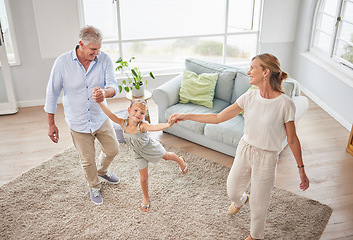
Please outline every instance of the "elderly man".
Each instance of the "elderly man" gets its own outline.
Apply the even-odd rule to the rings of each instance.
[[[56,59],[52,69],[47,87],[46,96],[46,101],[44,109],[48,116],[49,131],[48,134],[51,140],[56,144],[59,140],[59,131],[55,123],[54,117],[57,107],[57,102],[61,92],[63,89],[63,99],[62,99],[65,115],[65,119],[71,130],[71,134],[74,145],[79,153],[82,167],[89,186],[90,197],[92,202],[96,204],[103,204],[103,198],[100,192],[100,182],[98,176],[102,179],[114,184],[118,184],[121,180],[107,169],[110,164],[119,151],[119,146],[111,122],[101,109],[97,103],[98,102],[106,101],[105,98],[113,97],[117,92],[117,83],[114,77],[114,71],[113,64],[108,55],[100,51],[102,39],[102,35],[99,30],[91,26],[87,26],[80,31],[80,39],[79,44],[73,50],[63,54]],[[95,138],[99,141],[102,151],[96,164],[95,157]],[[98,87],[104,90],[93,94],[95,88]]]

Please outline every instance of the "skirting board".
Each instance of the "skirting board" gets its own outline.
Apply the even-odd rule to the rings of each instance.
[[[45,102],[45,99],[38,99],[36,100],[31,100],[21,101],[17,101],[17,104],[19,108],[30,107],[40,106],[44,106]],[[61,103],[61,98],[60,100],[59,98],[60,102],[58,100],[58,103]]]
[[[331,116],[337,121],[344,127],[345,127],[349,132],[351,128],[351,124],[347,121],[335,111],[309,90],[302,85],[300,84],[301,91],[306,95]]]

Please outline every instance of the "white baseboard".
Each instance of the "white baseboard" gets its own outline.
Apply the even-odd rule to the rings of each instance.
[[[21,101],[17,101],[17,104],[19,108],[29,107],[40,106],[44,106],[45,102],[45,99],[37,99],[37,100]]]
[[[300,84],[302,92],[306,95],[312,100],[326,112],[342,125],[344,127],[349,131],[351,130],[351,124],[335,111],[325,103],[308,89],[301,85]]]
[[[42,106],[44,107],[45,103],[45,99],[38,99],[34,100],[20,101],[17,101],[17,104],[19,108],[29,107]],[[58,104],[61,104],[62,102],[61,96],[58,100]]]

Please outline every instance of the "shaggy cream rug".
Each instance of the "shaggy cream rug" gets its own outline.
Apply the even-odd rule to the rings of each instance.
[[[87,186],[76,150],[71,147],[54,156],[47,161],[23,174],[0,188],[0,239],[189,239],[245,239],[249,233],[249,208],[247,204],[236,216],[228,216],[227,210],[230,203],[226,193],[226,181],[229,169],[172,147],[166,147],[168,151],[173,151],[187,159],[190,170],[184,177],[180,174],[176,163],[162,160],[149,166],[150,176],[149,180],[151,204],[150,212],[144,213],[139,210],[140,202],[142,195],[137,168],[126,144],[121,144],[121,153],[112,163],[110,169],[122,179],[119,185],[102,184],[104,204],[96,207],[90,200]],[[283,190],[275,188],[272,193],[271,202],[267,217],[265,239],[319,239],[332,213],[331,208],[316,201],[304,198]]]

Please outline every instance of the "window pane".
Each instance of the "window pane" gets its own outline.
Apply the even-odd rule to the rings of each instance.
[[[101,52],[102,51],[109,55],[114,64],[116,61],[120,56],[119,47],[117,43],[103,43],[101,48]]]
[[[91,25],[101,30],[103,35],[104,39],[117,39],[118,37],[116,11],[115,1],[111,0],[83,0],[84,15],[85,25]]]
[[[5,3],[4,0],[0,0],[0,20],[2,28],[6,49],[8,60],[9,63],[15,63],[15,57],[14,50],[11,38],[8,20],[7,16]]]
[[[349,44],[339,40],[337,46],[336,55],[342,58],[351,63],[353,63],[353,44]]]
[[[353,43],[353,24],[348,23],[343,21],[340,27],[339,36],[338,38],[344,40],[344,41]]]
[[[353,67],[353,0],[318,0],[320,6],[316,15],[316,25],[313,34],[313,50],[317,48],[325,52],[324,60],[329,60],[331,65],[332,62],[339,68],[342,62]],[[336,22],[339,16],[341,17],[341,21],[336,26]],[[316,51],[311,51],[315,54],[316,54]],[[320,53],[318,56],[323,57]]]
[[[123,44],[124,58],[126,60],[130,59],[131,57],[135,57],[140,69],[148,71],[153,71],[154,73],[163,69],[171,69],[182,68],[184,63],[183,55],[190,55],[190,47],[193,43],[194,39],[182,39],[178,40],[171,40],[149,41],[142,41],[125,43]]]
[[[256,55],[257,34],[248,34],[250,35],[245,35],[229,36],[227,42],[227,54],[226,63],[229,64],[237,63],[239,62],[250,61],[252,57]]]
[[[335,18],[334,18],[330,16],[325,14],[321,14],[318,20],[318,23],[317,28],[331,35],[334,28],[336,22]]]
[[[331,15],[331,16],[335,16],[336,15],[337,7],[338,0],[323,0],[321,6],[321,10]]]
[[[324,51],[328,53],[329,53],[331,38],[331,36],[319,31],[317,31],[315,35],[315,40],[314,45]]]
[[[206,0],[201,2],[197,0],[120,0],[121,7],[122,39],[153,38],[175,36],[184,36],[221,33],[224,29],[224,12],[225,10],[224,1],[212,0]]]
[[[238,32],[244,30],[251,30],[252,28],[253,3],[253,1],[235,0],[230,0],[229,3],[228,27],[228,31],[229,33],[234,32]]]
[[[148,1],[140,0],[82,0],[84,4],[85,25],[93,25],[102,30],[104,39],[101,50],[108,53],[114,63],[122,55],[126,61],[134,56],[142,69],[160,73],[183,68],[185,58],[192,56],[201,59],[218,62],[222,62],[223,46],[225,35],[225,21],[226,1],[210,0],[152,0]],[[239,0],[229,0],[229,21],[228,34],[242,32],[246,30],[258,30],[258,21],[252,26],[254,1],[258,10],[255,14],[259,15],[260,5],[258,0],[243,1]],[[227,52],[230,56],[226,59],[232,62],[249,60],[250,56],[255,55],[257,44],[257,33],[238,36],[228,36]],[[118,16],[121,26],[121,39],[118,38]],[[117,15],[116,3],[119,3],[120,14]],[[122,49],[118,49],[120,40],[122,44]],[[198,35],[212,35],[209,37],[202,37]]]
[[[141,69],[145,69],[151,71],[160,71],[162,69],[182,69],[184,65],[184,60],[191,56],[203,60],[222,62],[223,38],[221,37],[212,37],[206,38],[186,38],[175,40],[146,41],[142,41],[130,43],[123,43],[124,59],[129,59],[133,56],[135,57]]]
[[[352,23],[353,23],[353,2],[348,2],[348,0],[345,4],[345,7],[343,11],[343,19]]]

